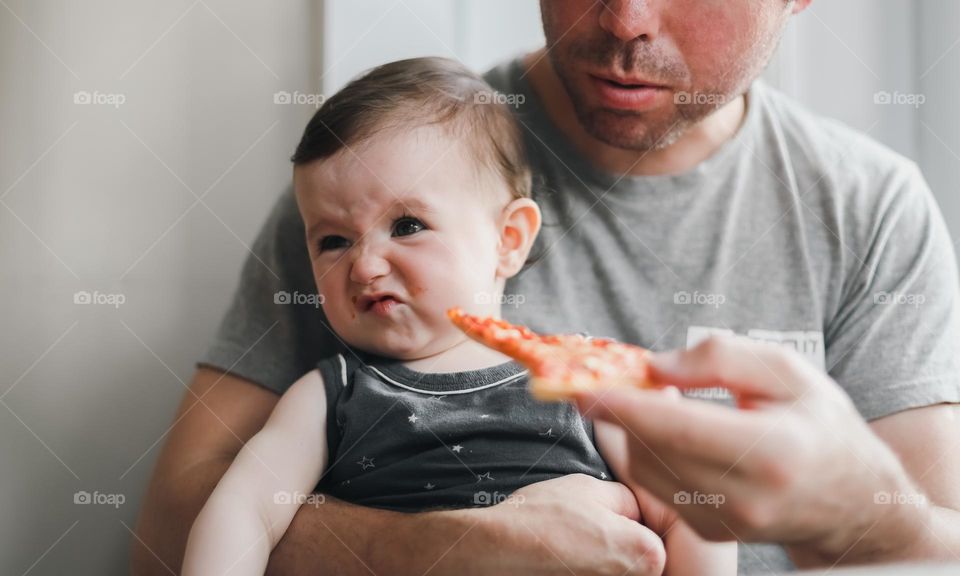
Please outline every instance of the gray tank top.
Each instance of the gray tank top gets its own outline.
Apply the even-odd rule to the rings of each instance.
[[[475,371],[435,374],[412,371],[400,362],[355,351],[348,351],[319,361],[318,368],[324,380],[328,404],[327,425],[329,464],[316,490],[351,503],[407,512],[438,508],[464,508],[497,504],[525,485],[573,473],[583,473],[606,481],[614,478],[595,447],[592,425],[569,403],[545,403],[535,400],[527,390],[528,376],[526,370],[514,361]]]

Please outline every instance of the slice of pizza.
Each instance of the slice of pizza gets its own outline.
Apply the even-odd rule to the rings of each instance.
[[[468,314],[457,308],[448,309],[448,316],[455,325],[471,338],[514,359],[529,369],[531,393],[542,401],[570,400],[576,392],[622,385],[648,388],[647,349],[609,339],[589,338],[579,335],[539,335],[526,327],[511,324],[503,320],[490,317],[482,318]]]

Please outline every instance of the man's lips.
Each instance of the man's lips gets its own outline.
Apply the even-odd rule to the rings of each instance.
[[[621,87],[630,88],[648,87],[655,88],[666,88],[665,84],[637,76],[625,76],[601,72],[596,73],[589,73],[589,75],[597,79],[602,80]]]
[[[671,91],[666,86],[640,78],[629,78],[606,75],[588,74],[589,80],[604,107],[632,111],[641,111],[655,107],[661,99]]]

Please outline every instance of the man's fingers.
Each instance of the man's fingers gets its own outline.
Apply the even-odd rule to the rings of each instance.
[[[625,549],[633,551],[632,564],[629,570],[623,574],[630,576],[661,576],[665,567],[666,557],[665,547],[662,539],[647,527],[640,523],[631,521],[621,517],[616,517],[611,520],[617,524],[621,524],[625,535],[633,541]]]
[[[617,387],[606,390],[578,393],[576,401],[581,412],[588,417],[605,421],[624,428],[629,442],[641,443],[662,458],[678,453],[694,457],[707,463],[732,465],[755,441],[762,426],[756,415],[698,400],[672,398],[660,392]]]
[[[590,480],[598,483],[593,493],[595,497],[601,505],[618,515],[635,522],[639,521],[640,517],[640,510],[636,499],[632,491],[623,484],[619,482],[611,481]]]
[[[807,368],[800,357],[788,350],[772,344],[753,341],[743,337],[728,337],[712,337],[687,350],[651,354],[649,363],[650,377],[656,384],[676,386],[681,389],[721,387],[730,390],[735,396],[756,399],[785,400],[795,399],[806,391],[806,378],[797,376]]]

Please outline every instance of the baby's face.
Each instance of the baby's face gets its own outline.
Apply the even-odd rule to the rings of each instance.
[[[500,313],[496,296],[504,280],[498,273],[499,217],[510,197],[504,185],[496,185],[493,176],[484,184],[478,180],[471,149],[437,128],[426,127],[387,136],[375,136],[363,144],[339,152],[335,157],[296,167],[294,177],[296,195],[307,233],[307,241],[318,291],[324,296],[323,309],[334,330],[348,344],[377,354],[402,359],[422,358],[446,350],[464,338],[447,319],[445,310],[456,305],[478,314]]]

